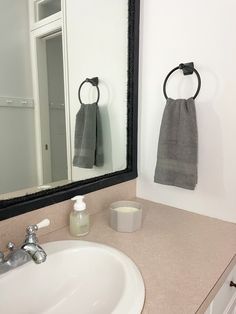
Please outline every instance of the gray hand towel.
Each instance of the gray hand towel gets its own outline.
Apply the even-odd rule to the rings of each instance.
[[[99,166],[103,166],[103,156],[102,133],[101,120],[99,110],[97,103],[82,105],[76,116],[75,135],[74,142],[74,151],[73,166],[84,168],[92,168],[94,165]]]
[[[104,162],[104,156],[103,145],[102,128],[101,116],[100,111],[98,106],[97,104],[96,119],[96,143],[95,160],[95,166],[99,167],[103,166]]]
[[[159,139],[157,159],[154,182],[166,185],[171,185],[187,189],[194,190],[197,183],[197,165],[198,143],[197,126],[195,104],[193,98],[186,99],[179,99],[175,100],[168,98],[165,108],[162,120]]]

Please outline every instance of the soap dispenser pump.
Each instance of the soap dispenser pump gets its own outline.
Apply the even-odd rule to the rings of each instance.
[[[70,200],[75,201],[74,206],[74,208],[70,214],[70,233],[74,236],[82,236],[88,234],[89,230],[89,216],[88,211],[87,211],[85,202],[83,201],[84,197],[84,196],[79,195],[74,197]]]

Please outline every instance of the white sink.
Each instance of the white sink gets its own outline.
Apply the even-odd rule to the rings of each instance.
[[[119,251],[108,246],[86,241],[59,241],[48,243],[42,246],[48,255],[47,260],[43,264],[37,265],[33,262],[28,263],[4,274],[0,276],[0,313],[5,314],[37,314],[41,313],[60,314],[137,314],[141,313],[144,301],[145,292],[144,285],[141,275],[135,264],[125,255]]]

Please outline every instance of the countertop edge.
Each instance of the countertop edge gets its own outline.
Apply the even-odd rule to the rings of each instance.
[[[228,265],[227,265],[225,269],[212,288],[209,292],[205,299],[204,299],[199,307],[196,312],[196,314],[201,314],[205,313],[207,309],[224,283],[227,277],[232,270],[233,268],[236,264],[236,253],[232,258]]]

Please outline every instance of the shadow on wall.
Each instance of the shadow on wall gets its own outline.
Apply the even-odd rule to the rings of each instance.
[[[106,169],[113,170],[113,158],[112,149],[111,130],[110,121],[109,117],[108,106],[107,105],[103,105],[99,107],[100,111],[101,119],[102,130],[103,138],[104,161],[104,165],[106,166]]]
[[[199,143],[201,143],[199,153],[199,171],[202,174],[208,174],[200,177],[199,176],[198,185],[205,194],[209,194],[214,195],[221,196],[225,195],[224,179],[223,172],[223,155],[222,132],[220,121],[218,115],[212,106],[209,106],[207,102],[202,102],[198,104],[201,108],[201,119],[202,120],[198,119],[198,125]],[[207,160],[207,156],[211,155],[211,162],[207,163],[204,161]],[[214,183],[212,183],[212,179],[214,176]]]
[[[107,171],[113,171],[113,159],[112,138],[111,131],[112,133],[110,122],[110,115],[111,117],[109,110],[111,108],[112,102],[111,96],[110,89],[108,85],[105,81],[100,79],[99,82],[100,94],[102,95],[101,99],[99,103],[99,109],[101,118],[102,134],[103,143],[104,161],[104,166]]]
[[[125,116],[126,120],[120,120],[121,116],[119,110],[123,110],[122,105],[123,107],[125,103],[125,108],[127,108],[126,105],[127,97],[124,93],[122,101],[119,105],[116,101],[120,97],[116,94],[119,92],[118,87],[119,86],[109,85],[110,80],[105,80],[100,80],[101,94],[103,94],[103,98],[101,102],[100,109],[102,117],[102,123],[104,123],[104,141],[105,153],[109,158],[108,162],[111,167],[112,171],[122,170],[126,168],[126,156],[127,134],[126,130],[127,128],[127,115]],[[120,107],[116,106],[120,105]],[[107,142],[107,146],[105,146]],[[112,123],[111,125],[110,120]]]
[[[218,115],[216,108],[214,108],[214,98],[216,101],[219,97],[219,92],[220,88],[219,79],[216,74],[204,66],[204,69],[200,69],[202,76],[202,86],[203,94],[207,95],[204,100],[199,102],[196,100],[199,143],[199,160],[198,164],[201,175],[198,179],[198,185],[204,193],[220,197],[225,195],[223,160],[223,145],[221,121]],[[206,162],[204,161],[211,159],[211,162]],[[212,178],[214,178],[214,183],[212,182]],[[206,92],[203,91],[207,88]]]

